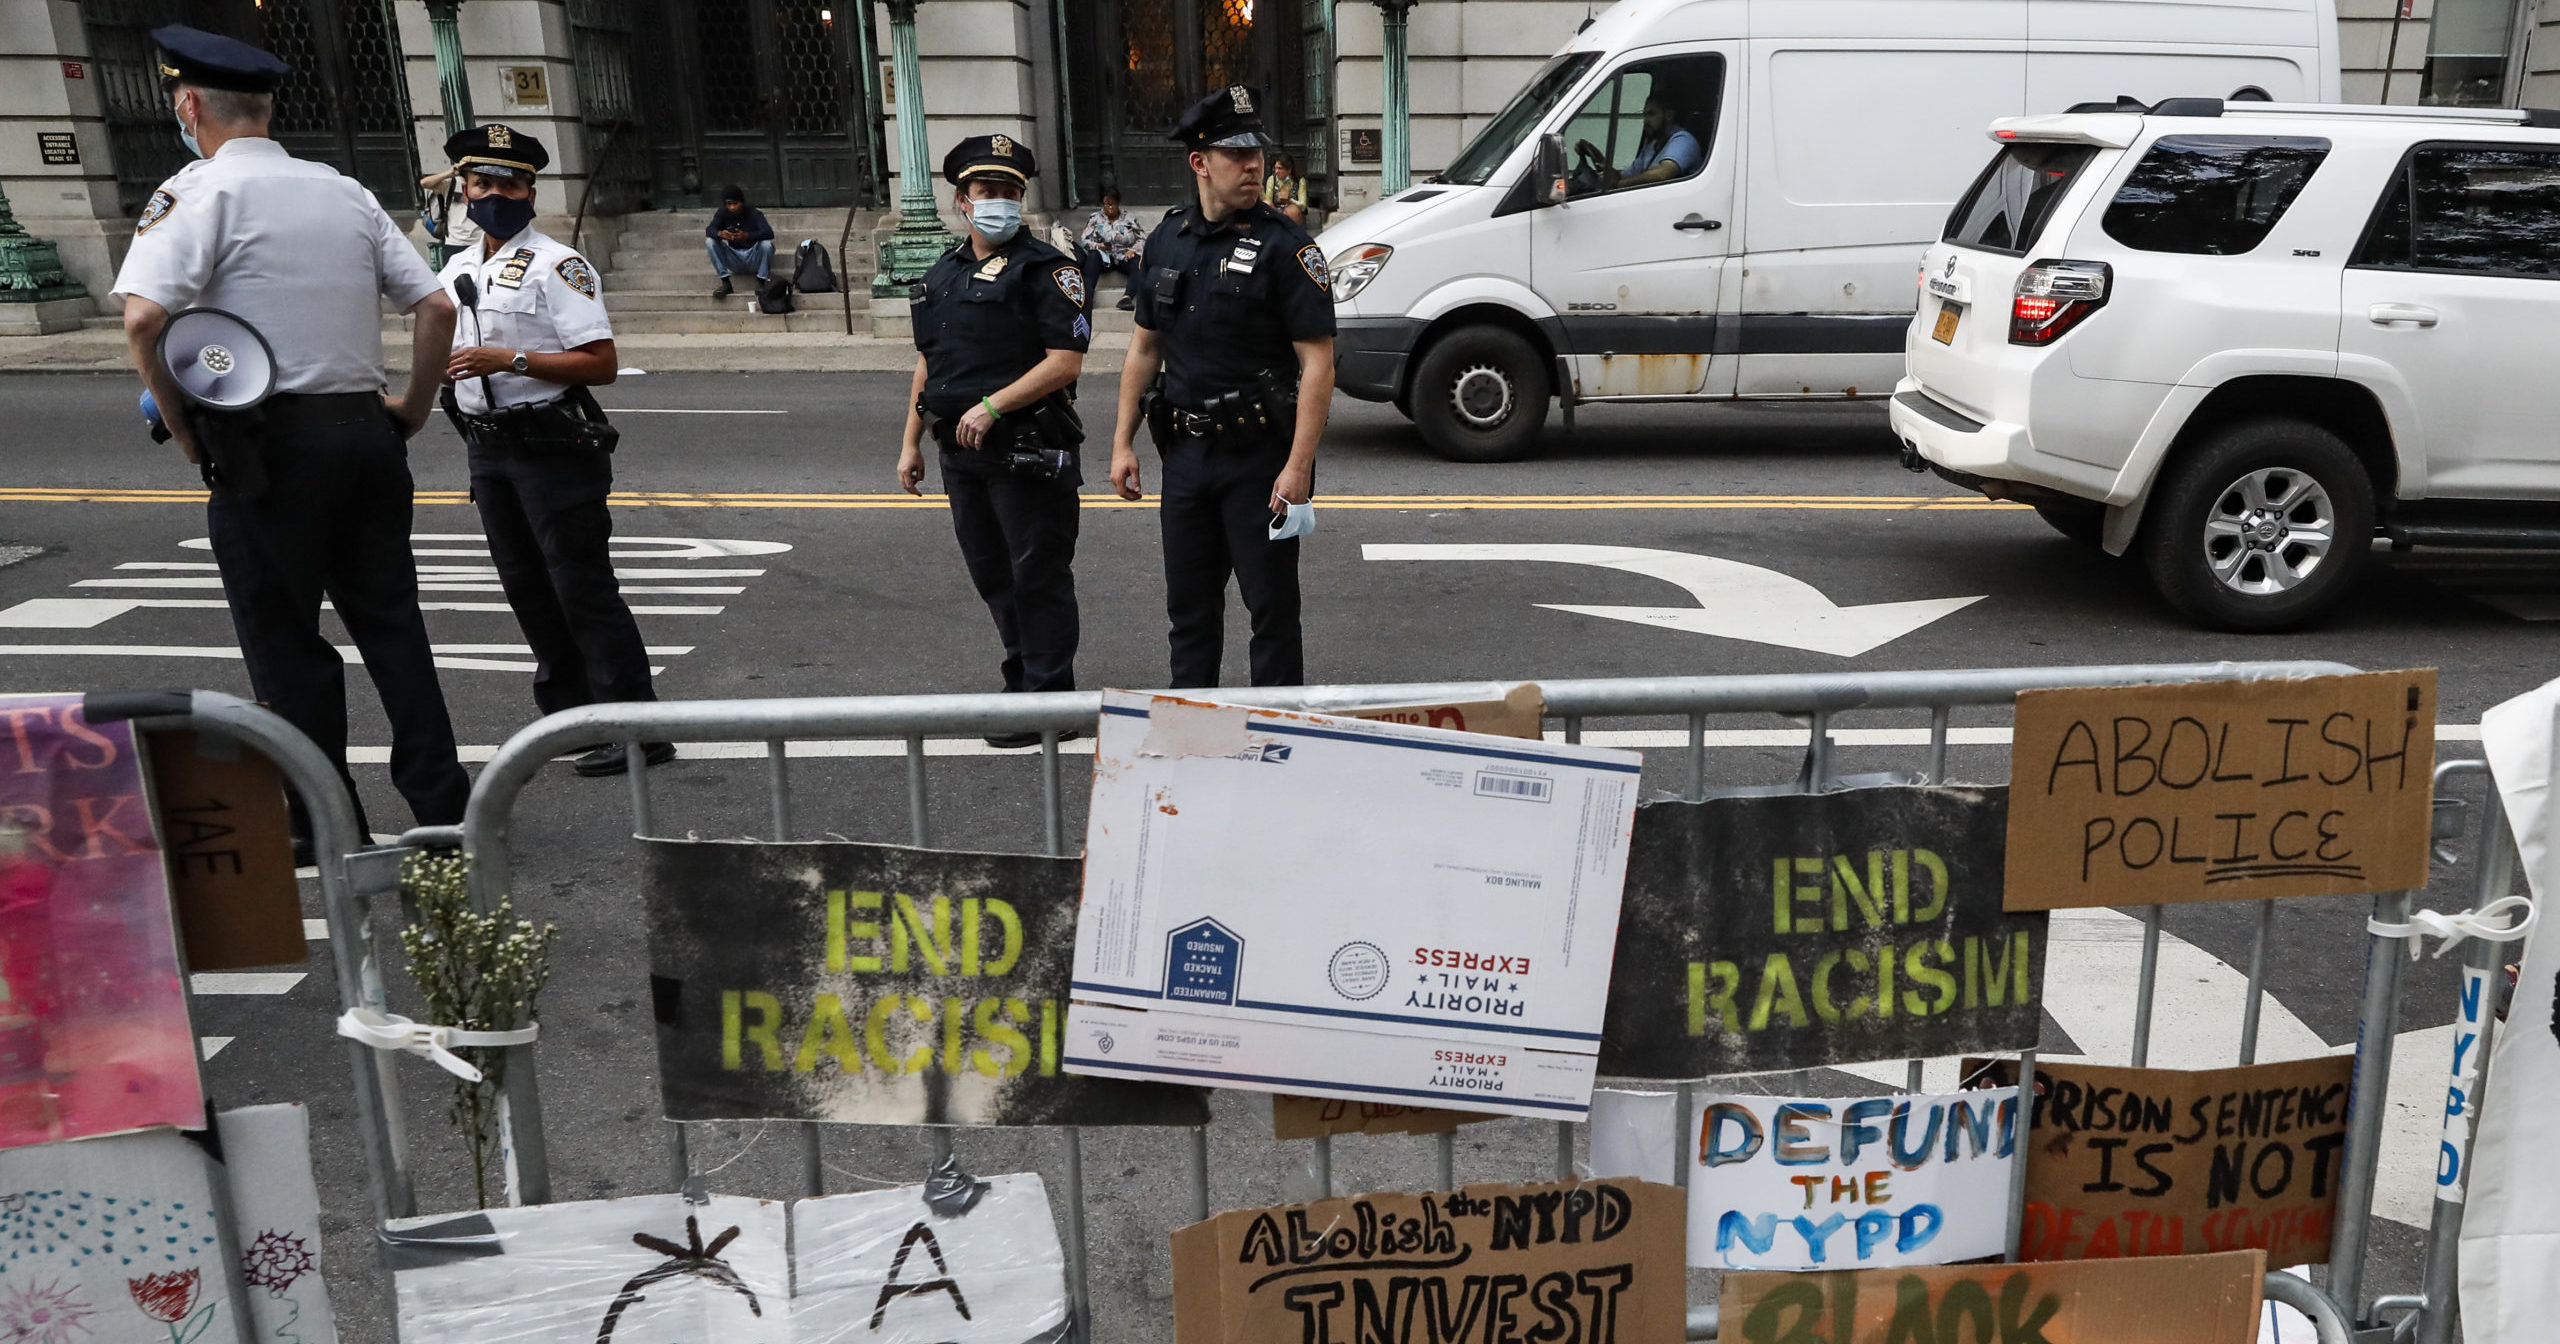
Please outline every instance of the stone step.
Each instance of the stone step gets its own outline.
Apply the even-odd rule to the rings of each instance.
[[[603,271],[608,287],[651,289],[692,288],[698,280],[706,287],[716,278],[706,255],[697,252],[689,256],[674,255],[628,264],[618,263]],[[858,288],[865,287],[876,270],[874,266],[848,267],[839,265],[834,268],[839,280],[848,280]],[[791,271],[790,259],[777,256],[772,269],[777,275]]]
[[[605,303],[618,322],[622,314],[646,312],[697,312],[746,311],[749,294],[741,284],[730,297],[714,299],[707,284],[698,289],[689,287],[681,290],[645,289],[606,290]],[[811,293],[794,295],[801,311],[821,307],[841,314],[844,298],[836,293]],[[866,289],[853,291],[852,306],[858,315],[868,311],[870,299]]]
[[[614,314],[616,333],[632,335],[684,335],[787,332],[843,335],[845,328],[841,307],[805,308],[790,314],[749,314],[742,306],[722,312],[638,312]],[[868,313],[858,304],[852,314],[855,335],[871,335]]]

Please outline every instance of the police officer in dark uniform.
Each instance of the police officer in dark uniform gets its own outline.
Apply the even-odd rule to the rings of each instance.
[[[133,357],[171,435],[209,478],[209,537],[253,691],[328,754],[348,783],[345,662],[319,627],[324,596],[358,648],[390,722],[392,779],[421,825],[459,823],[469,791],[423,621],[410,538],[414,492],[404,443],[431,415],[456,315],[424,261],[372,194],[328,165],[295,158],[269,136],[275,87],[289,68],[270,52],[177,24],[153,31],[180,138],[197,158],[160,185],[143,212],[114,285]],[[190,408],[155,352],[172,315],[191,308],[220,308],[258,329],[274,358],[273,394],[245,412]],[[381,300],[414,316],[412,370],[403,396],[386,397],[380,338]],[[308,838],[307,817],[296,800],[297,835]]]
[[[967,237],[932,266],[913,292],[913,331],[919,352],[897,473],[900,486],[918,495],[923,474],[922,441],[929,432],[937,445],[953,522],[971,581],[989,608],[1004,648],[1005,691],[1071,691],[1080,629],[1071,569],[1078,532],[1078,455],[1082,434],[1071,400],[1091,334],[1084,274],[1078,262],[1029,234],[1022,223],[1022,198],[1037,166],[1028,148],[1004,134],[965,139],[947,155],[942,170],[968,223]],[[1000,748],[1035,745],[1038,733],[1010,733],[986,739]]]
[[[1272,517],[1311,499],[1313,466],[1334,383],[1334,318],[1325,258],[1305,231],[1260,200],[1264,150],[1277,144],[1262,129],[1259,93],[1240,84],[1216,91],[1184,113],[1173,137],[1188,146],[1196,199],[1170,212],[1145,245],[1146,270],[1134,287],[1136,328],[1122,377],[1110,478],[1123,499],[1140,498],[1141,473],[1133,442],[1136,423],[1145,418],[1163,459],[1160,513],[1170,629],[1172,687],[1214,687],[1220,678],[1227,578],[1232,573],[1251,616],[1250,666],[1254,686],[1304,683],[1297,539],[1271,540]]]
[[[591,703],[656,699],[646,652],[609,557],[612,449],[618,437],[587,388],[614,382],[619,367],[612,329],[596,272],[579,252],[535,227],[537,174],[548,166],[548,151],[537,139],[503,123],[487,123],[449,137],[443,148],[458,173],[478,241],[452,253],[438,278],[462,311],[447,364],[443,406],[466,443],[472,492],[501,586],[535,657],[534,699],[545,715]],[[576,773],[592,777],[622,774],[629,766],[624,744],[598,746],[575,762]],[[644,743],[644,764],[662,764],[676,754],[671,742]]]

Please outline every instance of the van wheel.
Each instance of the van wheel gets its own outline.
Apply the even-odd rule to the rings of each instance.
[[[2179,611],[2203,626],[2230,631],[2275,631],[2312,621],[2342,601],[2370,552],[2375,516],[2373,484],[2361,463],[2337,435],[2307,422],[2273,419],[2244,422],[2221,430],[2173,466],[2157,488],[2140,541],[2146,566],[2161,594]]]
[[[2058,533],[2072,541],[2095,547],[2102,544],[2106,510],[2101,505],[2062,501],[2035,502],[2032,507],[2039,517]]]
[[[1410,395],[1412,417],[1426,444],[1442,458],[1459,462],[1487,463],[1516,460],[1530,455],[1536,446],[1552,392],[1548,367],[1536,348],[1520,334],[1498,326],[1474,326],[1448,334],[1427,348],[1415,373]]]

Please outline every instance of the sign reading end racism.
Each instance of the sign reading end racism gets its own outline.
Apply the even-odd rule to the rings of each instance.
[[[1205,1124],[1206,1094],[1193,1088],[1066,1075],[1059,1064],[1081,880],[1077,859],[950,852],[840,842],[776,844],[647,840],[644,877],[665,1115],[672,1120],[761,1118],[884,1124],[1032,1125]]]
[[[2017,696],[2007,857],[2006,905],[2011,911],[2383,892],[2425,885],[2436,708],[2436,673],[2418,670],[2311,678],[2033,691]]]

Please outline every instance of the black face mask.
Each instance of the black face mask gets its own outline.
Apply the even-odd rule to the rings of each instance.
[[[513,238],[531,223],[537,210],[530,199],[519,200],[493,193],[467,204],[468,217],[492,238],[502,241]]]

